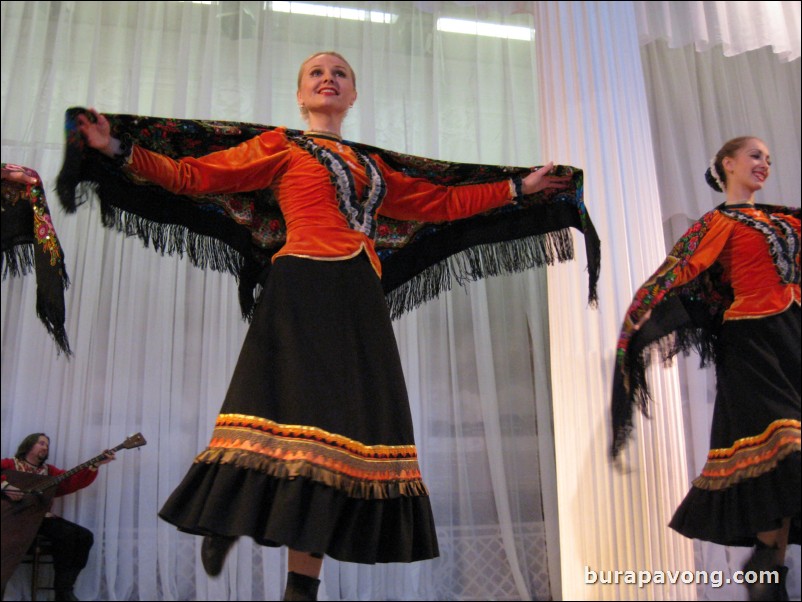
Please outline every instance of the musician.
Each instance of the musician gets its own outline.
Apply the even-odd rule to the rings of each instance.
[[[73,587],[77,577],[86,564],[89,552],[93,544],[93,534],[88,529],[59,517],[48,511],[37,533],[52,541],[55,577],[54,578],[55,600],[77,600],[73,592]],[[12,470],[47,476],[57,476],[66,472],[47,463],[50,441],[49,437],[43,433],[35,433],[26,437],[20,444],[14,458],[1,459],[0,464],[3,471]],[[55,497],[73,493],[91,484],[97,477],[98,466],[110,462],[115,459],[114,451],[106,451],[104,459],[73,475],[63,481],[57,486]],[[12,501],[20,501],[26,495],[2,476],[2,494]]]

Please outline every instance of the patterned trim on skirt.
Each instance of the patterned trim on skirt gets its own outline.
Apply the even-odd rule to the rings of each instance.
[[[790,543],[801,543],[800,508],[802,501],[800,437],[800,397],[802,374],[800,363],[800,306],[796,303],[783,313],[764,318],[725,322],[717,351],[717,394],[711,431],[711,448],[704,468],[670,522],[670,526],[685,536],[730,546],[753,546],[757,533],[779,529],[783,518],[791,517]]]

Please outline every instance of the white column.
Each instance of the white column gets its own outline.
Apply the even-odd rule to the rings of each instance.
[[[583,249],[578,249],[578,261],[549,269],[550,338],[562,581],[562,597],[566,600],[696,599],[695,586],[680,581],[690,575],[668,571],[694,571],[692,542],[672,532],[666,524],[688,489],[680,392],[676,368],[653,367],[648,374],[655,400],[652,420],[636,419],[635,436],[623,456],[627,473],[610,464],[610,391],[618,330],[635,290],[662,262],[665,252],[647,103],[632,2],[539,2],[536,6],[545,159],[585,169],[585,200],[602,242],[602,264],[598,310],[587,307],[587,274],[577,266],[586,264]],[[638,571],[664,572],[667,584],[671,575],[680,579],[676,584],[638,586],[624,581],[638,578]],[[619,584],[600,584],[616,571],[635,571],[618,575]],[[574,239],[581,248],[581,236]]]

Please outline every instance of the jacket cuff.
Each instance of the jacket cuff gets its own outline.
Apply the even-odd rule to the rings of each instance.
[[[510,195],[513,200],[517,199],[523,195],[522,188],[522,177],[518,175],[515,175],[510,178]]]

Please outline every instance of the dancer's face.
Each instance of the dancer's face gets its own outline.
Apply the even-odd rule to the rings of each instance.
[[[755,138],[751,138],[731,157],[724,157],[722,164],[727,173],[727,189],[741,187],[751,192],[761,190],[770,174],[771,159],[768,148],[762,140]]]
[[[311,113],[319,112],[344,115],[356,100],[357,94],[352,69],[345,61],[334,55],[322,54],[311,58],[302,66],[297,95],[298,103],[302,105]]]

